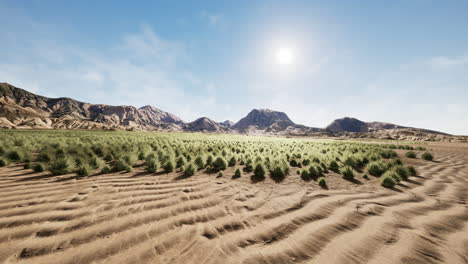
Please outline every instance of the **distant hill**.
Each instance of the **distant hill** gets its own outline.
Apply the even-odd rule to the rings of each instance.
[[[466,137],[457,137],[437,131],[403,126],[381,122],[365,122],[355,118],[347,117],[335,120],[325,128],[314,128],[294,123],[286,113],[267,109],[254,109],[236,123],[228,120],[218,123],[206,117],[200,118],[192,122],[186,123],[174,114],[166,112],[149,105],[138,108],[131,106],[116,106],[101,104],[91,104],[82,102],[69,98],[50,98],[34,94],[6,83],[0,83],[0,128],[28,129],[26,128],[45,129],[102,129],[125,130],[166,131],[177,131],[223,133],[231,133],[294,136],[309,136],[355,138],[368,138],[449,141],[466,140]]]

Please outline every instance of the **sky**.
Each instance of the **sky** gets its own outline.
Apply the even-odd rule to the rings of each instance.
[[[0,0],[1,25],[0,30],[0,80],[47,97],[70,97],[84,102],[137,106],[151,105],[179,116],[186,122],[205,116],[217,121],[231,120],[236,122],[254,108],[265,108],[286,112],[294,122],[315,127],[325,127],[335,119],[348,116],[365,121],[381,121],[468,136],[468,1],[397,0],[393,1],[259,1],[253,0],[219,1],[74,1],[40,0],[20,1]]]

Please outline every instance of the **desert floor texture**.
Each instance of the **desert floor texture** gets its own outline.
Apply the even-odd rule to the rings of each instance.
[[[56,176],[24,170],[20,163],[0,168],[0,263],[258,263],[458,263],[468,263],[468,144],[431,143],[429,146],[435,154],[435,161],[430,162],[419,160],[407,161],[417,167],[419,175],[403,182],[394,190],[382,188],[374,177],[348,182],[333,174],[327,176],[329,189],[321,189],[315,181],[304,182],[293,170],[284,182],[276,183],[268,178],[263,182],[251,183],[249,173],[232,180],[233,171],[228,169],[223,177],[212,174],[200,174],[184,179],[176,174],[151,174],[138,167],[134,172],[101,175],[79,178],[74,175]]]

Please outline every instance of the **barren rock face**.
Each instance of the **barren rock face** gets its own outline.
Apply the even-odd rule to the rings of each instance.
[[[354,118],[346,117],[344,118],[334,120],[331,124],[326,127],[326,130],[328,130],[332,132],[366,132],[368,131],[368,127],[367,123],[364,122]]]
[[[241,133],[261,135],[305,136],[359,138],[402,139],[424,141],[467,141],[466,137],[458,137],[431,130],[407,127],[389,123],[379,122],[364,122],[354,118],[347,117],[335,120],[324,129],[295,124],[285,113],[266,109],[254,109],[237,123],[228,120],[219,123],[205,117],[200,118],[190,123],[184,123],[181,119],[174,115],[149,105],[138,108],[131,106],[116,106],[101,104],[91,104],[82,102],[69,98],[50,98],[34,94],[6,83],[0,83],[0,128],[36,128],[45,129],[49,128],[72,129],[104,129],[162,131],[179,131],[202,132],[231,133]]]
[[[16,126],[27,126],[35,128],[57,128],[90,129],[122,128],[129,127],[143,129],[159,129],[162,125],[177,124],[183,124],[182,120],[176,116],[151,106],[146,106],[139,109],[132,106],[115,106],[100,104],[88,104],[68,98],[50,98],[39,96],[21,89],[5,83],[0,83],[0,116],[5,118]],[[170,128],[177,131],[177,127]],[[3,122],[6,127],[7,122]]]
[[[222,126],[216,122],[206,117],[202,117],[190,123],[189,123],[185,126],[185,130],[189,131],[198,132],[203,132],[201,131],[210,132],[224,132],[228,131],[228,128]]]
[[[266,109],[253,109],[247,116],[243,118],[231,128],[238,130],[245,130],[250,127],[254,127],[258,129],[265,129],[277,123],[280,123],[277,125],[284,128],[290,125],[293,126],[295,125],[289,118],[285,113],[281,112],[274,111]]]

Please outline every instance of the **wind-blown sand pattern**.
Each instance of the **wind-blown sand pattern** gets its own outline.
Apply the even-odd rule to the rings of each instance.
[[[403,182],[394,190],[385,189],[377,184],[325,190],[320,189],[315,182],[304,182],[294,173],[287,177],[299,179],[279,184],[269,180],[253,184],[245,174],[239,179],[230,179],[233,173],[228,170],[223,178],[199,173],[189,178],[179,179],[176,174],[149,174],[138,168],[135,172],[78,178],[74,175],[52,176],[45,173],[33,173],[16,164],[0,169],[0,263],[276,263],[468,263],[468,146],[433,144],[436,162],[421,162],[417,168],[420,175]]]

